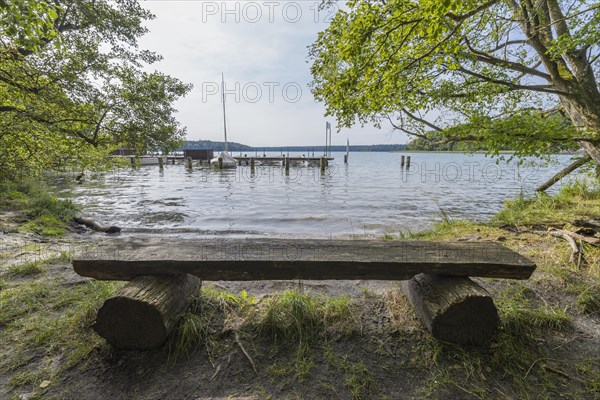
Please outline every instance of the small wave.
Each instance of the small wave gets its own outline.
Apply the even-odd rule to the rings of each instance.
[[[214,235],[263,235],[266,233],[252,230],[211,230],[195,228],[125,228],[121,232],[126,233],[158,234],[191,234]]]
[[[173,212],[155,212],[151,213],[143,214],[143,223],[148,224],[153,224],[165,222],[183,222],[187,216],[187,215],[183,213]]]

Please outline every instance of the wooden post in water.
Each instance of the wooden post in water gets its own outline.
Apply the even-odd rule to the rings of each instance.
[[[133,169],[135,168],[135,157],[132,157],[130,158],[132,170]]]
[[[407,156],[406,161],[406,168],[409,169],[410,169],[411,156]]]
[[[325,174],[326,164],[327,161],[325,156],[324,156],[320,158],[320,171],[321,175],[323,175]]]
[[[404,168],[405,164],[405,157],[403,154],[401,157],[401,162],[400,162],[402,170]]]
[[[187,159],[187,168],[191,170],[192,170],[192,159],[193,158],[189,157]]]
[[[289,176],[290,162],[289,157],[286,157],[284,161],[285,167],[285,175],[288,176]]]
[[[164,161],[163,157],[159,156],[158,158],[159,170],[164,170]]]
[[[241,166],[242,166],[242,159],[239,159],[238,161],[238,165]]]
[[[218,159],[218,167],[219,169],[223,169],[223,159],[224,158],[220,157]]]
[[[347,140],[346,153],[344,159],[344,163],[346,164],[348,163],[349,153],[349,137]]]
[[[176,162],[175,158],[172,158],[172,165],[175,165],[175,160]]]
[[[254,174],[255,172],[255,160],[254,158],[250,158],[250,170],[251,174]]]

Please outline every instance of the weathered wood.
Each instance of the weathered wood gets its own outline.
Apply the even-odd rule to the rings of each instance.
[[[572,262],[576,259],[574,258],[579,256],[580,251],[579,247],[573,238],[567,234],[557,231],[549,231],[548,233],[553,236],[563,238],[568,243],[571,248],[572,253],[570,257],[569,262]]]
[[[587,236],[579,234],[575,232],[572,232],[568,230],[552,228],[549,228],[548,232],[555,232],[564,235],[572,236],[571,237],[593,245],[600,245],[600,238],[592,237]]]
[[[411,278],[420,273],[522,279],[529,279],[535,268],[535,263],[495,242],[443,242],[421,241],[349,240],[281,239],[159,240],[108,240],[87,254],[74,257],[73,268],[79,275],[106,280],[129,280],[141,275],[191,274],[206,280],[232,280],[236,281],[255,280],[301,279],[348,279],[403,280]]]
[[[419,317],[434,337],[442,341],[459,344],[482,344],[489,343],[496,334],[499,320],[498,313],[492,299],[486,290],[467,277],[442,276],[436,275],[420,274],[407,281],[401,283],[402,291],[412,303]]]
[[[83,225],[95,231],[100,232],[109,233],[109,234],[121,232],[121,228],[116,226],[105,226],[91,219],[84,218],[78,217],[74,217],[73,221],[81,225]]]
[[[187,308],[192,295],[198,292],[201,285],[201,280],[194,276],[184,275],[174,276],[140,276],[134,279],[119,291],[117,295],[106,300],[98,312],[96,321],[92,328],[116,348],[141,350],[157,348],[164,344],[171,330],[175,327],[182,312]]]

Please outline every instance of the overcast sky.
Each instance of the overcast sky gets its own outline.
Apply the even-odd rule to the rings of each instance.
[[[150,31],[140,42],[141,47],[155,51],[164,56],[164,60],[152,67],[194,85],[193,91],[185,98],[177,103],[178,120],[188,128],[188,139],[223,140],[223,128],[220,83],[222,71],[225,75],[228,140],[256,146],[323,145],[325,127],[324,106],[313,99],[308,87],[311,78],[310,65],[307,61],[308,47],[316,38],[318,32],[326,28],[330,12],[317,10],[319,0],[254,2],[242,1],[148,0],[141,4],[156,15],[156,19],[146,23]],[[371,127],[346,129],[337,134],[334,124],[333,144],[344,144],[349,136],[351,144],[405,143],[406,137],[388,127],[378,129]]]

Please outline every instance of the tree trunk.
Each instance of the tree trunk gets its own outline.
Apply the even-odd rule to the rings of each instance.
[[[600,146],[590,142],[581,142],[581,146],[594,161],[597,165],[600,165]]]
[[[434,337],[442,341],[459,344],[473,344],[477,345],[489,343],[496,334],[499,320],[498,313],[493,301],[487,291],[467,277],[457,277],[423,274],[419,274],[410,280],[402,282],[401,289],[413,305],[421,320]]]
[[[591,160],[590,154],[586,154],[586,155],[577,160],[562,170],[537,188],[535,190],[539,192],[544,191],[578,168],[582,166]]]
[[[580,145],[597,165],[600,165],[600,111],[598,111],[598,115],[596,115],[596,108],[588,105],[561,97],[561,103],[574,126],[589,134],[590,131],[595,133],[594,137],[596,141],[580,141]],[[597,108],[600,104],[600,98],[590,100]],[[582,99],[582,103],[586,103]]]
[[[171,331],[176,325],[181,314],[188,306],[192,296],[197,293],[201,285],[201,279],[190,275],[173,275],[171,276],[140,276],[134,279],[119,291],[117,295],[106,300],[98,312],[97,318],[93,328],[96,332],[116,348],[143,350],[158,348],[164,344]]]

